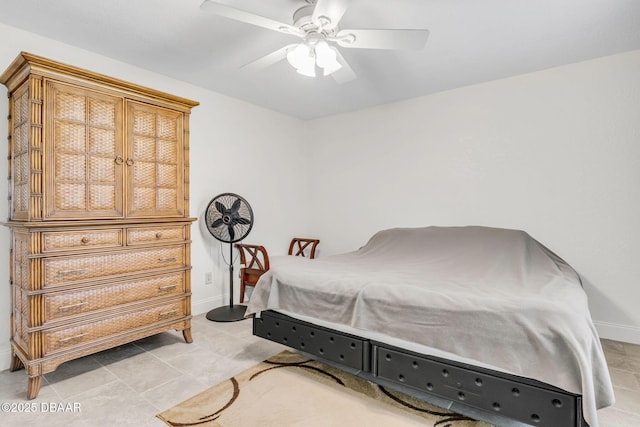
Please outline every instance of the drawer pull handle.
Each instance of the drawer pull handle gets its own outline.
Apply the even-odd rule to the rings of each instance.
[[[178,309],[174,309],[174,310],[159,313],[158,319],[164,319],[170,317],[172,317],[178,313]]]
[[[83,244],[87,244],[89,241],[90,240],[86,237],[82,237],[81,242]]]
[[[88,304],[85,302],[81,302],[79,303],[73,304],[65,306],[60,306],[58,309],[58,311],[66,311],[81,307],[82,306]]]
[[[79,275],[84,274],[86,271],[86,269],[78,269],[76,270],[68,270],[60,271],[56,274],[59,276],[66,277],[66,276]]]
[[[158,259],[158,263],[169,263],[174,262],[178,259],[175,257],[170,257],[166,258],[160,258]]]
[[[162,233],[158,232],[155,235],[156,239],[161,239],[162,237]]]
[[[174,285],[168,285],[159,287],[158,290],[161,292],[175,289],[177,286],[177,284],[172,284]]]
[[[67,342],[80,339],[87,335],[87,333],[83,333],[70,337],[62,339],[59,340],[59,343],[67,343]]]

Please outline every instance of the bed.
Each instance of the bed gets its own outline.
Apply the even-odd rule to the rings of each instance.
[[[247,316],[254,316],[254,334],[370,374],[375,377],[532,425],[575,426],[597,426],[596,410],[613,404],[613,390],[599,339],[588,310],[587,299],[578,275],[567,263],[523,231],[481,227],[426,227],[383,230],[377,233],[358,251],[311,260],[295,257],[272,257],[270,270],[260,278],[248,304]]]

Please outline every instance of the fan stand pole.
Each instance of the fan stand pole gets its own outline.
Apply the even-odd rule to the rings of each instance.
[[[233,322],[243,320],[246,310],[246,305],[233,305],[233,245],[229,243],[230,251],[229,265],[230,297],[229,305],[217,308],[210,311],[205,315],[208,320],[219,322]]]
[[[229,274],[230,288],[230,292],[229,307],[233,307],[234,298],[232,297],[234,296],[233,277],[234,268],[233,263],[233,246],[230,242],[229,246],[230,248],[230,255]]]

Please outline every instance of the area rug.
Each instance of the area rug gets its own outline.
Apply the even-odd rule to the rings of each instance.
[[[400,393],[381,387],[363,379],[297,354],[285,351],[157,415],[162,420],[170,426],[261,427],[289,427],[368,426],[402,427],[417,426],[458,427],[486,427],[490,425],[442,409]]]

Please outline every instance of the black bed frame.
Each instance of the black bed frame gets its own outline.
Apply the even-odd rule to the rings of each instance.
[[[336,364],[384,386],[393,385],[399,390],[416,391],[427,396],[435,396],[454,403],[448,409],[465,414],[486,410],[487,421],[496,423],[493,414],[530,425],[560,427],[589,427],[582,416],[582,397],[542,382],[497,371],[427,355],[420,354],[383,343],[333,330],[300,320],[270,310],[263,312],[253,320],[253,334]]]

